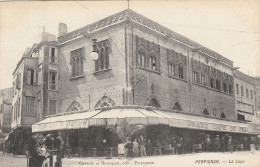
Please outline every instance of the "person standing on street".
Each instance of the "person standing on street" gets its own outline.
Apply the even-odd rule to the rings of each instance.
[[[140,137],[140,142],[139,143],[140,147],[141,157],[146,156],[146,147],[145,149],[146,143],[142,135]]]
[[[211,151],[210,150],[211,142],[211,140],[208,134],[207,135],[207,136],[205,140],[206,153],[207,152]]]
[[[138,149],[139,145],[137,141],[137,139],[135,139],[133,143],[133,153],[135,157],[138,157],[139,155],[139,147]]]
[[[233,151],[233,141],[232,136],[229,136],[227,143],[228,150],[232,153]]]
[[[153,149],[152,144],[149,138],[146,144],[146,152],[148,156],[152,155],[152,147]]]
[[[175,153],[176,149],[176,144],[177,142],[174,136],[173,135],[171,142],[172,150],[172,154],[176,154],[176,151]]]
[[[129,137],[126,138],[126,143],[124,144],[125,152],[125,157],[132,157],[133,155],[133,143],[131,142],[131,138]]]
[[[219,152],[220,150],[220,140],[219,135],[216,135],[216,138],[214,140],[214,148],[216,152]]]

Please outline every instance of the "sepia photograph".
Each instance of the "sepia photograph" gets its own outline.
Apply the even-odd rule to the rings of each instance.
[[[49,1],[0,1],[0,167],[160,167],[260,167],[260,0],[147,0]]]

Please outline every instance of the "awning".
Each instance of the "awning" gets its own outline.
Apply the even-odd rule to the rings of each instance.
[[[128,124],[137,124],[152,125],[163,124],[168,125],[168,120],[166,117],[162,116],[151,110],[150,111],[143,108],[127,108],[129,109],[123,108],[120,108],[116,109],[111,109],[103,111],[89,119],[89,125],[98,126],[114,125],[119,124],[123,121],[125,120]]]
[[[44,120],[33,125],[32,126],[32,132],[36,132],[51,131],[56,130],[75,129],[88,128],[89,126],[88,118],[92,117],[100,112],[100,110],[95,110],[97,111],[90,111],[86,112],[76,113],[65,115],[55,116],[44,119]]]
[[[153,110],[157,113],[168,118],[169,118],[169,126],[174,127],[184,128],[195,129],[205,130],[214,131],[233,132],[234,133],[248,133],[248,126],[246,123],[231,121],[219,119],[210,118],[201,116],[185,114],[181,113],[163,111],[159,110]]]
[[[158,125],[159,124],[167,125],[173,127],[191,129],[206,130],[211,131],[230,132],[235,133],[260,134],[245,122],[226,120],[195,115],[190,114],[171,111],[167,111],[158,109],[141,107],[133,106],[115,106],[113,107],[108,107],[101,110],[83,112],[65,115],[56,116],[47,118],[44,120],[33,125],[32,128],[32,132],[39,132],[56,130],[75,129],[87,128],[91,126],[110,126],[119,125],[122,121],[126,121],[129,124]]]

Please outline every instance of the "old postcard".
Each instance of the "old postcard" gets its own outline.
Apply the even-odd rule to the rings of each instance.
[[[172,1],[122,0],[120,1],[19,1],[0,2],[0,150],[0,167],[19,167],[23,166],[36,167],[63,167],[106,166],[157,167],[164,166],[187,167],[222,166],[233,167],[256,167],[260,165],[260,23],[260,0],[214,0],[210,1],[200,0]]]

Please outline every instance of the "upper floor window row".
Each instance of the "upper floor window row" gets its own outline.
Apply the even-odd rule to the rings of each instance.
[[[151,42],[137,36],[136,37],[136,48],[137,52],[136,61],[138,67],[140,67],[154,71],[160,71],[160,46],[156,44],[153,42]]]
[[[239,88],[239,84],[236,84],[236,92],[238,96],[241,91],[241,96],[244,96],[244,88],[245,87],[241,86]],[[248,88],[245,89],[246,91],[246,97],[252,99],[253,99],[253,90],[249,90]]]
[[[97,60],[95,62],[95,71],[101,71],[107,69],[111,68],[110,67],[109,62],[110,64],[109,57],[110,52],[110,47],[109,40],[108,39],[96,43],[96,52],[97,52],[99,56]],[[85,50],[84,48],[81,48],[71,51],[70,56],[70,60],[72,75],[72,77],[79,77],[84,75],[84,68],[85,54]]]

